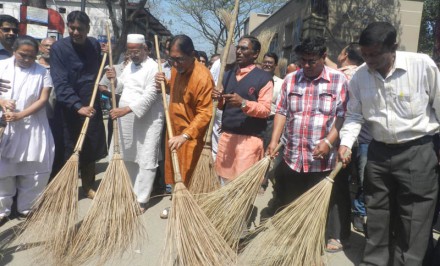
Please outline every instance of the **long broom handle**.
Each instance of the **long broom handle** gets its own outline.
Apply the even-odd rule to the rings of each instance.
[[[233,18],[230,23],[228,30],[228,36],[222,57],[221,58],[221,64],[220,71],[217,83],[217,88],[223,88],[222,83],[229,51],[234,35],[234,30],[236,22],[238,16],[239,4],[240,0],[235,0],[234,10],[234,14]],[[213,112],[211,120],[207,131],[205,135],[205,145],[211,145],[212,139],[213,128],[215,119],[215,115],[218,107],[218,101],[214,99],[213,106]]]
[[[118,123],[117,119],[113,119],[112,124],[113,122],[113,135],[114,153],[120,153],[119,136]],[[109,27],[109,23],[107,22],[106,26],[107,38],[108,42],[107,42],[109,53],[108,51],[109,59],[109,64],[110,68],[114,68],[113,67],[112,48],[110,31]],[[111,91],[112,101],[112,107],[113,109],[117,108],[116,103],[115,82],[114,78],[110,78]]]
[[[161,85],[161,91],[165,114],[166,120],[166,125],[169,138],[171,138],[174,136],[171,124],[171,120],[170,120],[168,104],[167,102],[166,95],[165,83],[162,81],[160,85]],[[177,153],[177,152],[175,149],[171,151],[172,163],[174,174],[174,179],[175,183],[182,182],[181,172],[180,171],[178,158]],[[154,36],[155,40],[155,45],[158,64],[158,68],[159,72],[162,72],[161,57],[160,58],[159,44],[157,35]]]
[[[91,118],[90,117],[86,117],[78,139],[74,150],[74,153],[79,153],[82,149],[83,144],[88,127]],[[99,70],[94,86],[90,103],[89,107],[90,106],[94,106],[94,104],[96,97],[100,79],[107,57],[107,53],[104,53]]]

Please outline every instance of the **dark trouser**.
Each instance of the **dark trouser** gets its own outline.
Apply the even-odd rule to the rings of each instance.
[[[351,231],[350,219],[351,209],[351,203],[349,187],[349,178],[351,171],[351,167],[346,168],[342,169],[335,179],[332,190],[329,208],[328,221],[326,229],[326,239],[340,239],[343,243],[349,239]]]
[[[437,158],[433,147],[432,138],[427,136],[403,145],[388,145],[374,141],[370,143],[366,168],[364,184],[366,205],[368,216],[367,224],[368,236],[361,265],[421,265],[427,248],[428,240],[430,236],[434,210],[438,192],[437,171]]]
[[[278,165],[275,174],[276,178],[275,189],[277,195],[280,201],[281,206],[285,206],[292,202],[304,193],[322,180],[329,172],[317,172],[309,173],[297,172],[293,170],[288,166],[284,160]]]
[[[330,201],[329,214],[326,233],[327,237],[338,239],[348,239],[350,232],[350,205],[349,186],[347,174],[342,173],[336,177],[332,189],[332,195]],[[281,206],[285,206],[292,202],[315,185],[320,182],[323,178],[329,174],[329,171],[323,172],[316,172],[306,173],[293,171],[283,160],[279,165],[276,171],[276,177],[275,190],[280,202]]]
[[[96,165],[95,161],[90,163],[80,163],[79,169],[80,171],[80,176],[82,181],[82,185],[83,191],[87,193],[90,189],[94,190],[95,176],[95,169]]]

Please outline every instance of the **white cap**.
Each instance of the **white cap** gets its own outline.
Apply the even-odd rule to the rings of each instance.
[[[145,39],[143,35],[141,34],[128,34],[127,39],[127,43],[137,44],[140,43],[145,44]]]

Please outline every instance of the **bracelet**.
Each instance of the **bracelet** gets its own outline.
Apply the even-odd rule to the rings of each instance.
[[[324,138],[323,141],[327,144],[330,149],[334,148],[333,147],[333,146],[327,138]]]
[[[184,133],[182,135],[186,140],[190,140],[188,139],[190,138],[188,134]]]

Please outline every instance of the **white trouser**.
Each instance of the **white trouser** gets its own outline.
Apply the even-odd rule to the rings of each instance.
[[[150,197],[152,191],[157,169],[140,169],[139,165],[135,162],[125,161],[125,164],[132,181],[134,193],[135,193],[137,197],[137,201],[140,203],[147,203]]]
[[[42,174],[38,174],[24,175],[4,177],[0,177],[0,217],[5,216],[9,216],[11,212],[11,208],[13,203],[13,198],[17,192],[17,211],[22,214],[27,214],[30,210],[35,201],[45,188],[47,184],[49,179],[50,173],[44,173]]]
[[[218,143],[220,136],[222,116],[222,110],[218,109],[217,109],[215,114],[215,118],[213,127],[212,140],[212,152],[213,160],[215,161],[217,153],[218,147]]]

